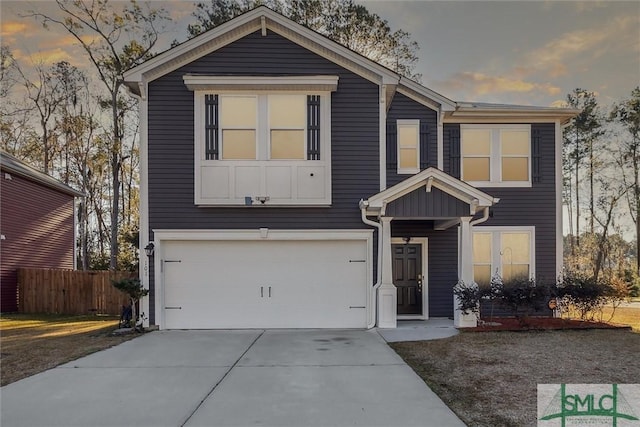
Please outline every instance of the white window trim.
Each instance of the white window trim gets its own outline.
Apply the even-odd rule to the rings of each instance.
[[[496,273],[502,277],[503,272],[502,267],[501,240],[502,233],[528,233],[530,237],[530,246],[529,250],[530,260],[530,277],[535,278],[536,267],[535,262],[536,258],[535,247],[535,226],[475,226],[472,231],[474,233],[492,233],[491,242],[491,277],[493,277]]]
[[[396,124],[396,128],[397,170],[397,174],[415,174],[420,172],[420,121],[417,119],[398,119]],[[400,143],[400,127],[415,127],[416,131],[417,138],[416,145],[416,168],[400,168],[400,154],[401,150]]]
[[[294,168],[308,166],[319,166],[324,168],[325,199],[293,200],[281,203],[269,203],[270,206],[330,206],[332,202],[331,140],[331,91],[321,92],[311,90],[307,88],[298,90],[271,90],[267,91],[257,90],[253,91],[223,90],[213,92],[209,90],[194,91],[194,200],[196,205],[203,206],[245,206],[244,199],[224,201],[210,200],[201,196],[201,189],[202,181],[201,170],[203,166],[219,165],[224,164],[232,167],[261,166],[264,170],[264,166],[288,166]],[[256,140],[257,160],[205,160],[205,133],[205,96],[210,94],[225,95],[297,94],[320,95],[321,120],[320,129],[321,140],[320,149],[320,160],[268,160],[269,140],[262,143]],[[259,123],[266,121],[260,119],[262,112],[258,111],[258,127],[263,126]],[[263,193],[254,196],[267,195]],[[262,186],[266,185],[263,179]],[[258,135],[259,129],[255,129]],[[263,125],[268,127],[268,123]]]
[[[483,130],[491,129],[490,164],[490,181],[464,181],[472,185],[478,187],[532,187],[532,161],[531,138],[531,124],[461,124],[460,157],[460,167],[461,177],[464,177],[464,155],[462,151],[462,146],[463,142],[462,137],[463,131],[472,129]],[[528,181],[502,181],[502,165],[501,142],[501,135],[503,130],[526,130],[529,135],[528,172]],[[467,156],[470,157],[485,157],[483,156]]]

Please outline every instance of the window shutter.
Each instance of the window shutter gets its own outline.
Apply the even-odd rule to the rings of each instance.
[[[219,158],[218,123],[218,95],[205,95],[205,160],[218,160]]]
[[[457,127],[448,129],[449,135],[449,174],[459,179],[461,175],[460,174],[460,164],[461,160],[460,155],[460,129]]]
[[[531,149],[532,157],[532,179],[533,183],[540,183],[542,180],[541,169],[540,165],[541,155],[540,151],[541,149],[541,134],[540,129],[532,129],[532,145]]]
[[[307,95],[307,160],[320,160],[320,95]]]
[[[429,132],[428,123],[422,120],[420,121],[419,138],[419,143],[420,165],[420,169],[423,170],[428,167],[428,148]]]
[[[397,125],[395,121],[387,121],[386,138],[387,164],[387,168],[393,170],[397,169]]]

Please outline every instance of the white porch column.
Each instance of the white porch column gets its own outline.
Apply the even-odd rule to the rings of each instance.
[[[473,246],[471,221],[472,217],[462,217],[460,225],[459,254],[459,280],[463,282],[467,285],[474,284],[473,279]],[[475,314],[472,313],[464,315],[459,309],[459,303],[458,299],[454,294],[454,326],[459,327],[473,327],[477,326],[477,319]]]
[[[391,227],[391,222],[392,218],[382,216],[381,220],[382,230],[380,238],[382,239],[382,277],[381,284],[378,290],[377,310],[378,314],[378,320],[377,324],[379,328],[396,328],[397,324],[397,293],[396,288],[393,283],[392,268]]]

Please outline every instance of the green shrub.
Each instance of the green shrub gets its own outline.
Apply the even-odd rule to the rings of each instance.
[[[548,303],[555,295],[555,284],[551,284],[524,276],[517,276],[503,281],[499,276],[495,276],[492,280],[491,293],[488,298],[512,313],[517,319],[522,319],[548,307]]]
[[[571,271],[566,271],[560,279],[558,286],[558,297],[562,302],[564,307],[572,307],[578,311],[581,319],[586,320],[593,320],[596,314],[601,311],[606,304],[619,302],[626,296],[627,292],[625,287],[616,286],[612,283],[604,279],[592,277],[583,273]]]
[[[134,320],[134,327],[137,328],[138,321],[140,317],[137,312],[136,309],[137,304],[140,299],[148,294],[150,290],[143,288],[143,287],[139,279],[135,278],[133,279],[122,279],[118,281],[112,281],[112,285],[119,290],[123,292],[129,296],[130,300],[132,313],[132,317]]]
[[[466,315],[472,313],[479,317],[481,291],[476,283],[467,284],[460,280],[453,288],[453,293],[458,299],[461,312]]]

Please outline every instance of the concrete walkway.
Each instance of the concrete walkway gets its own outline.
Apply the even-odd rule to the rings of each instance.
[[[155,332],[4,387],[0,390],[1,414],[0,423],[3,427],[36,426],[250,426],[465,426],[456,416],[384,342],[375,330],[246,330],[242,331],[165,331]]]
[[[415,341],[421,341],[448,338],[456,335],[460,332],[454,326],[453,320],[446,318],[433,318],[426,320],[398,320],[397,324],[397,328],[391,329],[377,329],[378,333],[388,342]]]

